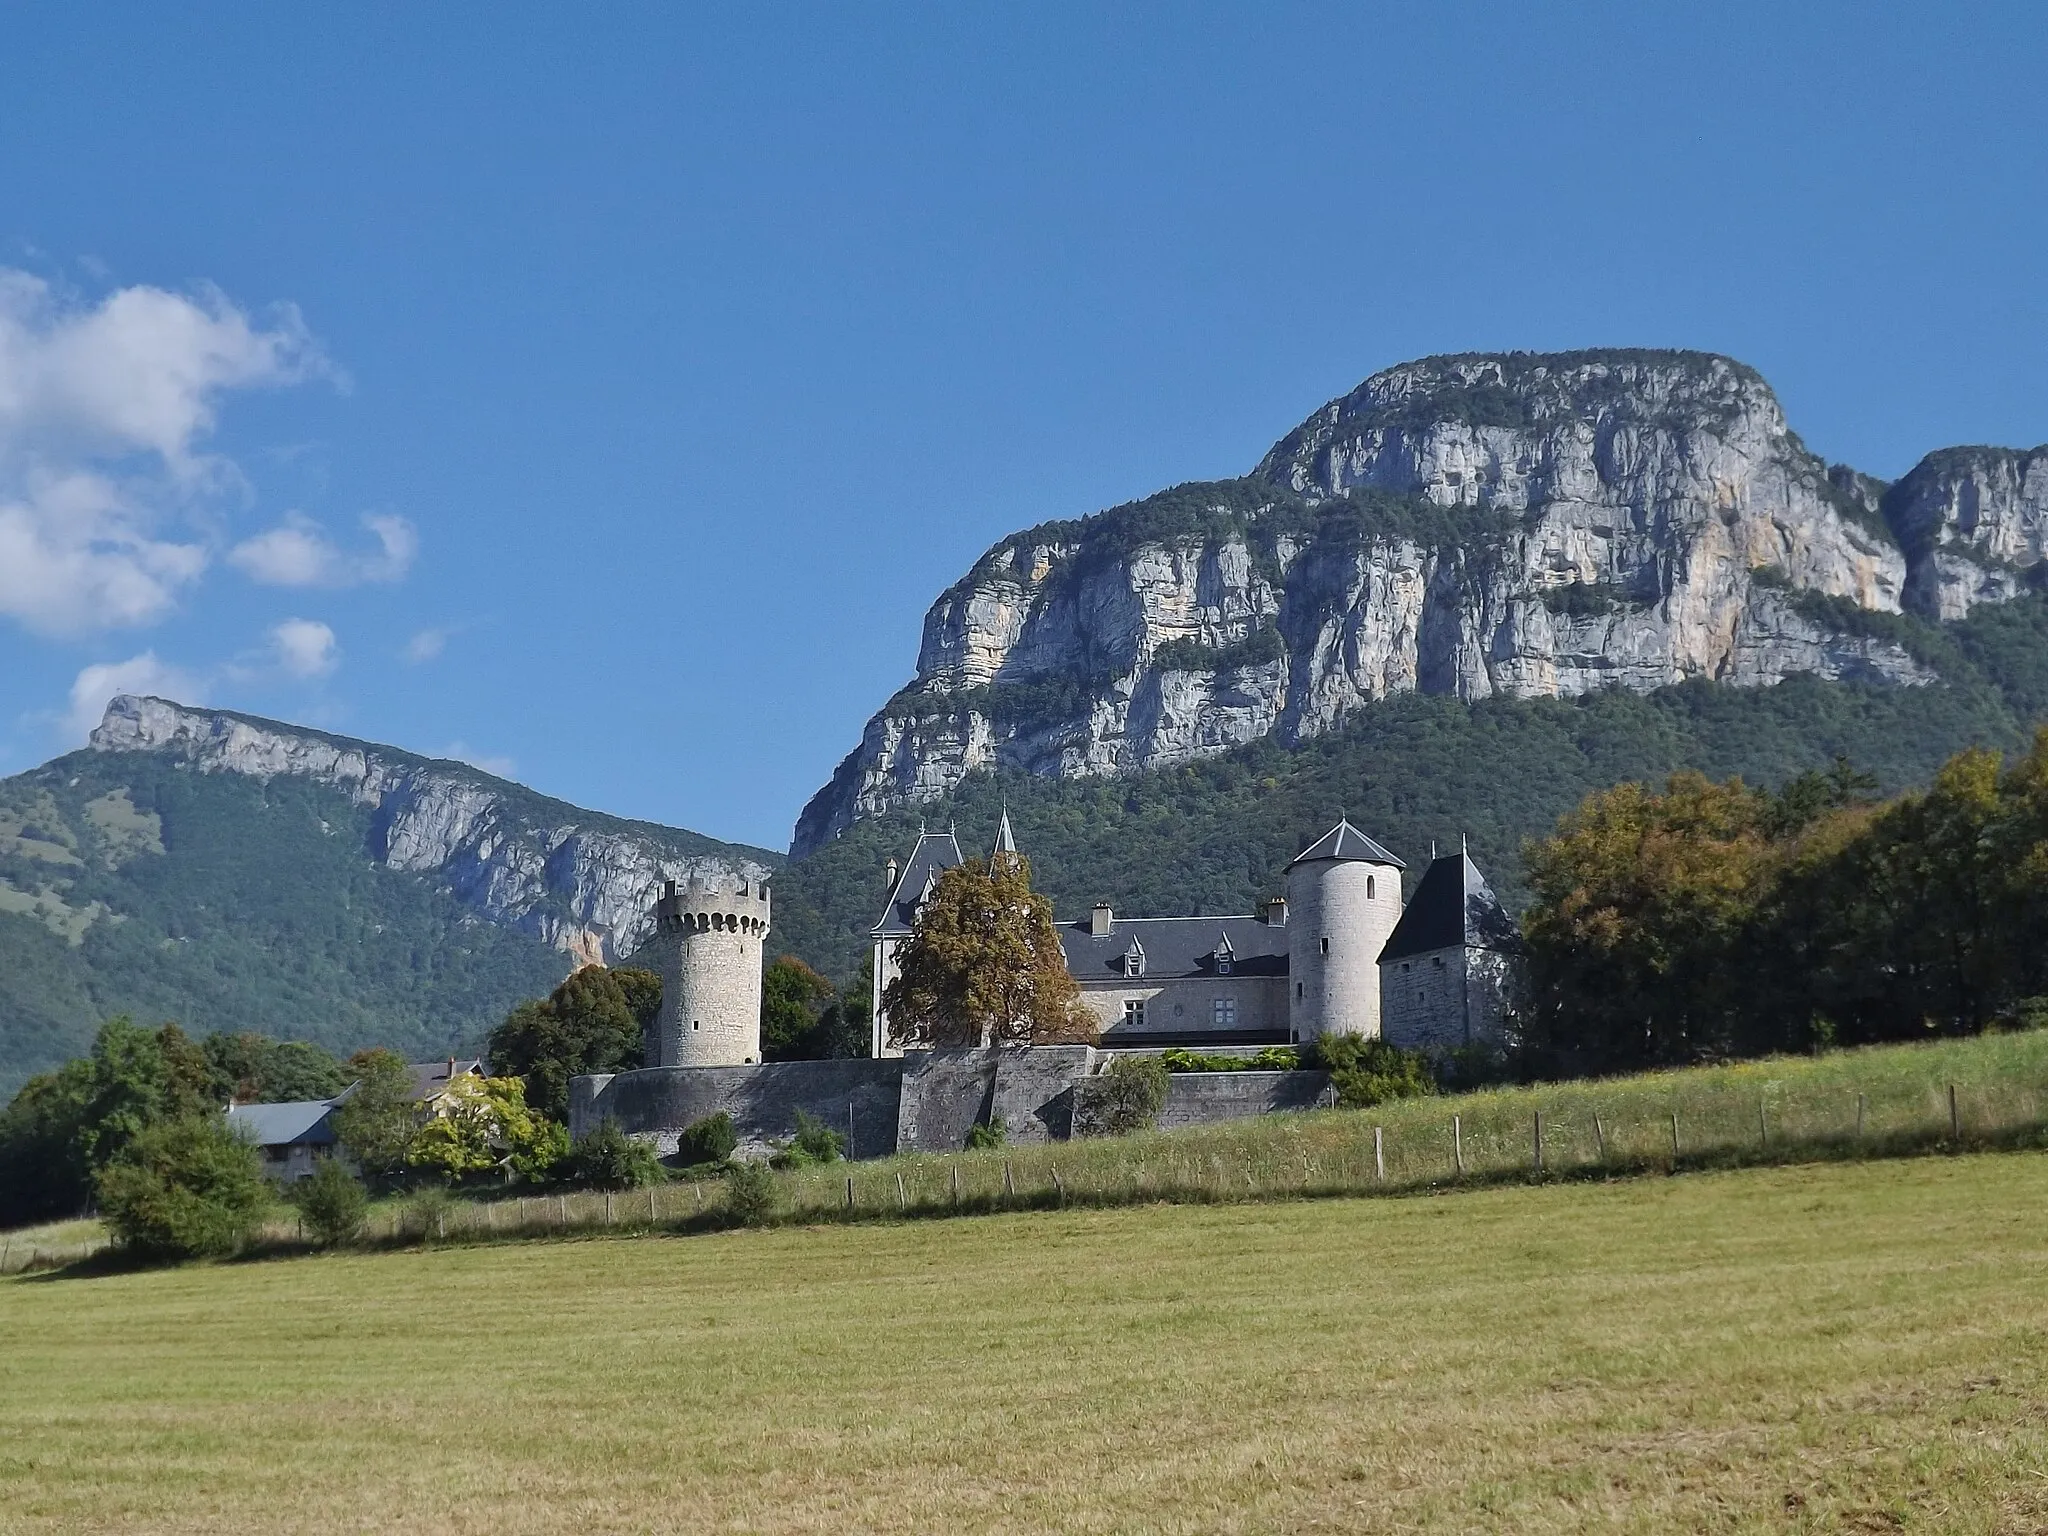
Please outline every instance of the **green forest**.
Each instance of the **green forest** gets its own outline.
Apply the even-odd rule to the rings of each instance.
[[[2048,599],[2035,594],[1935,631],[1943,683],[1915,688],[1794,678],[1770,689],[1742,689],[1695,681],[1642,696],[1614,690],[1567,700],[1492,699],[1468,705],[1451,698],[1402,695],[1362,710],[1340,731],[1291,749],[1269,739],[1194,765],[1123,779],[1055,780],[1012,774],[973,776],[944,800],[861,823],[777,877],[776,943],[835,979],[848,976],[882,907],[885,863],[907,851],[922,825],[955,827],[966,853],[986,851],[1005,803],[1038,885],[1069,918],[1101,898],[1134,915],[1242,912],[1279,887],[1288,860],[1343,813],[1409,863],[1411,887],[1434,843],[1448,849],[1463,835],[1497,891],[1518,911],[1530,896],[1520,853],[1525,840],[1545,835],[1590,792],[1629,780],[1658,783],[1680,768],[1772,788],[1845,757],[1887,794],[1928,782],[1950,756],[1969,745],[2022,749],[2036,720],[2048,719]]]

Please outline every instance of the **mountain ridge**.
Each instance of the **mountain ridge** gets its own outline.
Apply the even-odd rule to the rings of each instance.
[[[1043,523],[995,543],[927,612],[915,677],[870,719],[860,743],[800,814],[790,852],[802,858],[863,817],[936,800],[978,769],[1062,777],[1110,776],[1199,760],[1271,734],[1292,745],[1317,737],[1372,701],[1411,691],[1473,699],[1567,697],[1612,685],[1643,693],[1698,677],[1756,687],[1797,675],[1921,686],[1936,680],[1913,630],[2030,589],[2048,536],[2048,461],[1973,460],[1938,485],[1918,469],[1894,485],[1810,453],[1757,370],[1715,353],[1598,349],[1563,354],[1450,354],[1386,368],[1310,415],[1238,480],[1187,484],[1086,518]]]

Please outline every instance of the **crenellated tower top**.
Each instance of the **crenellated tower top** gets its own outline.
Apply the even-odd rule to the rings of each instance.
[[[668,933],[735,932],[760,936],[769,930],[771,914],[770,890],[768,881],[749,882],[743,874],[729,878],[695,875],[680,889],[674,880],[665,881],[656,906],[656,930]]]

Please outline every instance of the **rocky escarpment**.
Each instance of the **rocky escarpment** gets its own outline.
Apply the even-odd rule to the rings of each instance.
[[[1932,452],[1885,494],[1884,510],[1912,560],[1904,597],[1909,610],[1935,620],[1959,619],[1978,603],[2006,601],[2037,584],[2048,549],[2048,445],[2027,451],[1988,447],[1962,447]]]
[[[998,543],[927,614],[915,679],[884,708],[799,821],[792,851],[805,854],[860,817],[941,795],[978,768],[1082,777],[1181,763],[1273,733],[1292,743],[1327,731],[1364,703],[1412,689],[1461,697],[1573,695],[1612,685],[1642,692],[1695,677],[1761,687],[1798,673],[1912,685],[1935,675],[1898,642],[1903,622],[1859,622],[1858,615],[1948,616],[1961,605],[2017,590],[2020,569],[2042,558],[2038,459],[2014,454],[1945,480],[1926,464],[1895,486],[1810,453],[1757,373],[1727,358],[1698,353],[1614,351],[1436,357],[1381,372],[1286,435],[1245,479],[1185,486],[1087,519],[1046,524]],[[1969,589],[1945,571],[1994,574]]]
[[[327,786],[371,812],[368,856],[387,867],[432,878],[492,924],[529,934],[582,960],[609,962],[632,952],[651,929],[653,896],[662,880],[742,875],[751,881],[769,877],[773,858],[683,831],[585,813],[457,763],[419,758],[402,751],[222,711],[193,709],[160,699],[120,696],[112,700],[89,745],[100,752],[160,752],[201,772],[241,774],[264,780],[290,775]]]

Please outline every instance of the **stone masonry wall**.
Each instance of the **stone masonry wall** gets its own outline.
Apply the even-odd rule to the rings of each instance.
[[[1145,1033],[1241,1032],[1249,1030],[1277,1031],[1283,1040],[1290,1026],[1287,978],[1231,975],[1191,978],[1133,979],[1126,983],[1090,983],[1082,988],[1082,1002],[1095,1016],[1104,1031],[1116,1030],[1115,1045],[1142,1043],[1138,1031],[1123,1029],[1125,1002],[1139,1000],[1146,1002]],[[1213,1019],[1213,1003],[1221,997],[1235,1000],[1238,1014],[1232,1026],[1217,1026]]]

